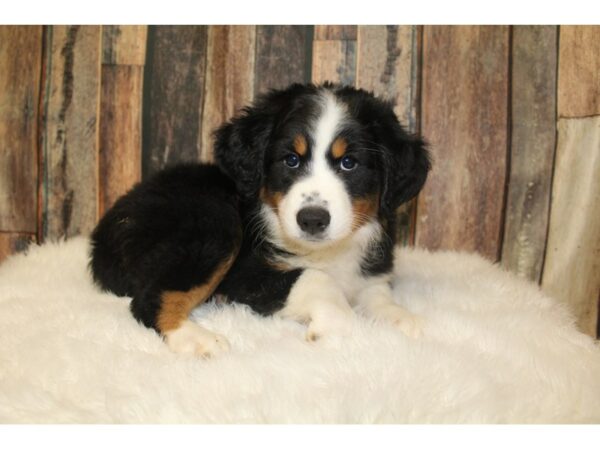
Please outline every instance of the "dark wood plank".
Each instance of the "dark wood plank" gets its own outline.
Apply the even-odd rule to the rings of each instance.
[[[201,153],[200,126],[202,118],[206,64],[207,34],[207,26],[150,26],[148,32],[148,48],[144,84],[143,125],[143,152],[142,161],[144,178],[168,164],[188,160],[198,160]]]
[[[558,106],[558,117],[582,117],[600,114],[600,26],[560,26],[560,32]]]
[[[270,89],[282,89],[295,82],[301,83],[310,82],[309,50],[311,31],[311,26],[257,26],[256,37],[256,54],[255,85],[254,90],[257,95]]]
[[[536,282],[540,281],[547,235],[550,195],[555,144],[556,102],[557,26],[514,26],[512,40],[511,161],[508,185],[502,253],[502,265],[517,274]]]
[[[508,65],[509,29],[505,26],[425,26],[423,40],[422,123],[423,134],[430,143],[434,162],[432,171],[418,201],[417,216],[416,244],[431,249],[447,249],[477,251],[493,260],[499,258],[507,158],[508,98]]]
[[[359,26],[357,37],[357,76],[356,83],[357,87],[372,91],[379,96],[395,102],[395,111],[402,124],[411,132],[417,132],[417,115],[420,34],[418,26]],[[412,200],[399,208],[397,212],[398,231],[397,242],[404,245],[408,245],[414,241],[414,224],[416,208],[416,200]]]
[[[0,215],[0,230],[36,232],[37,218],[37,133],[38,108],[41,67],[42,35],[42,26],[0,26]]]
[[[558,136],[551,202],[547,249],[543,272],[542,289],[551,296],[569,305],[576,317],[580,329],[591,336],[596,336],[598,316],[598,296],[600,289],[600,195],[600,116],[593,117],[560,119],[558,123]]]
[[[202,146],[201,161],[213,161],[213,133],[215,129],[252,101],[254,94],[254,81],[256,38],[256,26],[211,26],[208,35],[208,64],[205,88],[205,106],[202,118]]]
[[[357,27],[354,25],[315,25],[315,40],[357,40]]]
[[[142,66],[145,62],[146,52],[147,26],[143,25],[109,25],[103,27],[103,55],[102,64],[132,65]]]
[[[101,60],[101,26],[48,26],[47,42],[49,59],[46,63],[46,89],[44,97],[45,123],[42,140],[44,173],[42,193],[43,197],[42,238],[66,237],[90,232],[97,222],[98,198],[98,136]]]
[[[0,232],[0,263],[10,256],[17,253],[25,251],[31,243],[35,242],[35,233],[16,233]]]

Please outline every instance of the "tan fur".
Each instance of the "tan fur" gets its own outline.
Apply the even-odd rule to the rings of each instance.
[[[157,326],[162,334],[179,328],[188,317],[193,309],[207,300],[224,277],[233,263],[236,255],[232,255],[219,266],[211,276],[207,282],[188,291],[166,291],[161,294],[161,308],[157,318]]]
[[[337,159],[343,157],[346,152],[348,146],[347,141],[343,138],[337,138],[333,143],[331,149],[332,156]]]
[[[273,192],[269,190],[263,186],[260,191],[260,198],[262,202],[270,206],[273,210],[278,211],[279,204],[283,198],[283,194],[280,192]]]
[[[293,145],[295,150],[297,154],[301,156],[305,156],[307,152],[307,143],[306,138],[302,135],[300,134],[295,137]]]
[[[378,211],[379,197],[378,195],[374,195],[366,197],[354,199],[352,202],[353,218],[353,223],[352,227],[354,231],[359,228],[373,218],[377,216]]]

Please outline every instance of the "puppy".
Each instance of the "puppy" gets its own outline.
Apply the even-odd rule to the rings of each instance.
[[[215,155],[216,165],[186,163],[163,171],[134,187],[105,214],[92,234],[91,268],[95,282],[103,289],[132,298],[130,309],[136,319],[159,333],[173,351],[208,357],[228,349],[228,340],[188,320],[192,309],[214,296],[249,305],[255,311],[264,315],[276,314],[308,323],[306,339],[345,332],[356,310],[372,318],[390,322],[412,337],[419,333],[419,319],[393,302],[390,281],[392,273],[396,207],[418,195],[431,166],[423,140],[407,134],[396,118],[391,105],[362,90],[330,84],[319,86],[294,84],[287,89],[268,92],[216,132]]]

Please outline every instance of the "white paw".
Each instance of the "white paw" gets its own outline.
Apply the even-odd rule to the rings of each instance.
[[[417,338],[422,335],[424,326],[424,319],[407,311],[399,305],[394,304],[390,304],[379,307],[375,319],[389,323],[402,331],[407,336],[413,338]]]
[[[187,319],[179,328],[165,333],[165,340],[168,346],[173,352],[181,354],[190,354],[207,359],[218,355],[229,350],[230,346],[229,342],[224,336],[211,332],[192,322]]]
[[[350,314],[346,312],[339,311],[338,314],[334,313],[330,315],[315,318],[309,323],[305,338],[307,341],[312,342],[324,337],[328,337],[332,336],[339,337],[349,336],[351,334],[355,317],[354,314]]]

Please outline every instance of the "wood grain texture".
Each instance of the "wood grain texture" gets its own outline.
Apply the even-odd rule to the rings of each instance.
[[[540,282],[546,242],[554,152],[556,141],[555,125],[556,121],[557,26],[514,26],[513,31],[512,47],[511,160],[506,205],[504,234],[502,252],[502,266],[536,283]]]
[[[103,36],[102,40],[103,48],[102,64],[107,64],[130,65],[144,65],[146,54],[147,26],[143,25],[109,25],[103,27]]]
[[[322,83],[328,81],[352,86],[355,85],[356,75],[356,41],[343,40],[318,41],[314,40],[313,46],[312,81],[315,83]]]
[[[124,194],[137,182],[141,180],[141,119],[143,67],[135,65],[104,65],[102,71],[101,117],[99,163],[100,178],[99,193],[99,210],[102,215],[120,196]]]
[[[499,258],[507,158],[508,92],[508,64],[509,30],[507,26],[425,26],[423,40],[422,123],[423,134],[429,142],[433,160],[433,168],[418,201],[416,240],[417,245],[432,249],[446,249],[476,251],[493,260]]]
[[[147,26],[103,26],[103,62],[102,71],[99,167],[100,178],[99,189],[99,211],[101,215],[111,206],[117,198],[127,192],[141,177],[142,132],[141,127],[142,107],[143,65],[145,61],[147,30]]]
[[[102,47],[100,26],[48,26],[48,60],[46,64],[46,90],[44,98],[45,124],[43,143],[44,165],[43,194],[43,238],[67,237],[90,232],[97,222],[98,144],[99,103]]]
[[[314,40],[357,40],[357,27],[354,25],[315,25]]]
[[[263,93],[270,89],[279,89],[284,88],[293,83],[304,83],[310,81],[310,73],[308,45],[310,46],[311,26],[257,26],[256,35],[256,54],[255,85],[254,90],[256,94]]]
[[[169,164],[181,161],[199,160],[201,152],[200,129],[203,108],[207,50],[207,26],[150,26],[148,32],[148,48],[144,82],[143,129],[143,153],[142,158],[144,178]]]
[[[0,263],[9,256],[26,250],[32,242],[35,242],[35,234],[31,233],[14,233],[0,232]]]
[[[600,291],[600,176],[600,117],[575,119],[560,119],[558,123],[558,137],[554,175],[548,241],[542,281],[543,290],[556,299],[569,305],[576,316],[578,325],[583,332],[595,337],[598,317],[598,295]]]
[[[0,215],[0,230],[36,232],[37,218],[36,208],[37,202],[37,129],[40,76],[41,72],[42,26],[0,26]]]
[[[395,106],[394,110],[400,121],[412,133],[417,132],[418,102],[419,50],[420,39],[419,26],[358,26],[356,66],[357,70],[356,83],[357,87],[372,91],[378,96],[394,102]],[[397,219],[398,227],[397,242],[403,245],[408,245],[414,241],[414,225],[416,209],[416,200],[414,199],[400,207],[397,211]]]
[[[600,26],[561,26],[560,31],[558,105],[558,111],[559,117],[580,117],[600,114]]]
[[[211,26],[208,35],[208,63],[205,90],[205,105],[202,121],[201,144],[202,150],[201,161],[213,161],[213,133],[215,129],[238,112],[252,101],[254,94],[254,80],[256,41],[256,26]]]

